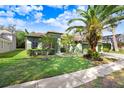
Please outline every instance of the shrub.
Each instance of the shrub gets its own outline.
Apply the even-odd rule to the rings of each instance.
[[[61,48],[61,52],[66,52],[66,49],[65,48]]]
[[[55,54],[55,50],[53,49],[29,49],[27,52],[29,56],[34,56],[43,55],[47,55],[47,54],[51,55]]]
[[[100,54],[97,52],[91,51],[93,50],[88,50],[88,54],[84,55],[85,58],[93,60],[102,61],[101,57],[100,59]]]
[[[29,56],[34,56],[41,55],[45,52],[41,49],[29,49],[27,52]]]
[[[91,57],[92,55],[93,60],[94,59],[100,58],[100,54],[97,52],[92,52]]]
[[[122,42],[118,42],[118,47],[120,48],[124,47],[124,43]]]
[[[111,50],[107,48],[103,48],[104,53],[105,52],[109,52]]]
[[[111,44],[109,43],[103,43],[103,51],[105,52],[109,52],[111,49]]]
[[[53,49],[49,49],[48,51],[49,53],[47,54],[51,55],[54,55],[55,53],[55,49],[51,48]]]

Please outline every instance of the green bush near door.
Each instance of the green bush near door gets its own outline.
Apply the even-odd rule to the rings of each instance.
[[[54,55],[55,54],[55,50],[53,49],[29,49],[28,51],[27,49],[27,54],[30,56],[35,56],[42,55],[46,55],[48,51],[49,56],[50,55]]]
[[[111,49],[111,44],[109,43],[103,43],[103,51],[105,52],[109,52]]]

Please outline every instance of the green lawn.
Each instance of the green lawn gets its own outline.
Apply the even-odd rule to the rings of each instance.
[[[118,52],[114,51],[110,51],[111,53],[115,53],[124,54],[124,49],[120,49]]]
[[[16,59],[29,57],[27,56],[27,52],[22,49],[17,49],[16,51],[8,52],[9,53],[4,53],[0,54],[0,58],[2,59],[5,58]]]
[[[124,68],[123,70],[115,72],[114,72],[111,74],[104,77],[99,77],[96,79],[92,81],[82,85],[77,88],[124,88]]]
[[[58,75],[72,72],[88,68],[92,66],[90,62],[82,58],[78,57],[61,57],[55,56],[49,57],[49,60],[44,60],[40,58],[29,58],[26,53],[26,51],[22,50],[17,50],[15,51],[3,54],[0,54],[0,87],[4,87],[10,85],[16,84],[33,80],[35,80],[50,77]]]

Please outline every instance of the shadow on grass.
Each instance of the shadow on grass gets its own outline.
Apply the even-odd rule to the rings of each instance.
[[[76,58],[68,57],[64,58],[56,57],[52,57],[48,60],[43,58],[30,58],[14,59],[6,59],[1,62],[0,63],[0,87],[3,87],[11,85],[17,84],[34,80],[36,80],[40,79],[47,78],[63,74],[69,73],[80,70],[90,67],[90,62],[80,58]]]
[[[17,49],[17,50],[5,53],[0,53],[0,58],[10,58],[15,56],[24,50],[22,49]]]

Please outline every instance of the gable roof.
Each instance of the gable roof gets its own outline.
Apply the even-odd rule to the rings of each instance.
[[[105,35],[107,36],[102,36],[105,37],[112,37],[114,35]],[[124,34],[116,34],[115,36],[117,37],[122,35]]]
[[[48,31],[46,34],[52,33],[57,34],[62,34],[60,35],[64,34],[59,32],[53,31]]]
[[[33,33],[29,33],[29,34],[25,36],[30,37],[40,37],[44,35],[44,33],[39,33],[31,32]]]
[[[25,36],[28,37],[41,37],[46,34],[52,34],[50,33],[58,34],[62,35],[63,33],[58,32],[54,31],[48,31],[47,33],[43,33],[37,32],[39,33],[33,32],[32,32]]]
[[[0,36],[1,40],[6,40],[10,42],[12,41],[6,36],[11,35],[15,35],[10,32],[6,30],[0,30]]]

